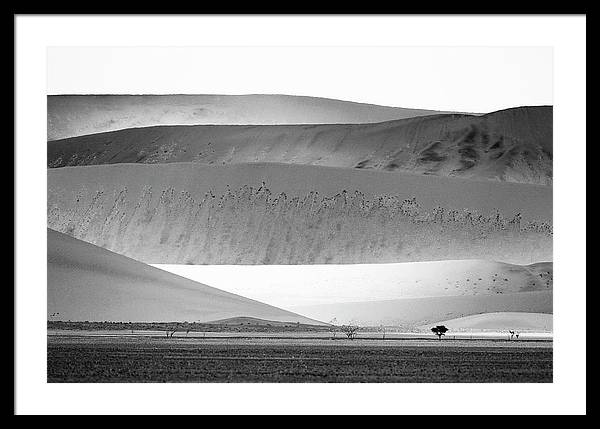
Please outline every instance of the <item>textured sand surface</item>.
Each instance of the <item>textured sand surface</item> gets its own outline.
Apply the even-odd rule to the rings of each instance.
[[[160,125],[237,124],[260,124],[371,123],[448,112],[380,106],[339,100],[305,96],[267,95],[59,95],[47,97],[48,116],[47,120],[48,140],[52,140],[127,128]]]
[[[415,328],[424,325],[481,313],[504,312],[552,313],[553,303],[551,291],[535,291],[531,292],[505,293],[486,295],[448,296],[398,299],[393,300],[329,304],[319,305],[290,307],[295,311],[300,312],[308,317],[329,320],[336,318],[339,323],[347,323],[352,322],[367,325],[375,325],[382,324]]]
[[[319,323],[296,314],[202,284],[158,269],[48,229],[48,320],[97,321],[197,321],[203,322],[243,316],[269,320],[315,324]]]
[[[191,162],[210,165],[222,165],[260,162],[326,166],[389,171],[404,171],[430,175],[449,176],[539,184],[552,184],[552,106],[539,106],[508,109],[480,116],[454,114],[419,117],[373,124],[246,126],[167,126],[129,129],[48,142],[48,167],[55,167],[123,163],[158,163]]]
[[[475,331],[488,330],[495,331],[502,330],[508,332],[508,330],[544,332],[551,332],[553,328],[553,315],[540,313],[512,312],[498,312],[479,314],[439,322],[453,331]],[[423,330],[431,327],[422,326]]]
[[[305,305],[330,304],[336,303],[447,296],[492,295],[510,293],[553,290],[553,263],[541,263],[523,266],[480,260],[451,260],[443,261],[391,264],[305,265],[256,265],[252,266],[236,265],[155,265],[156,267],[199,282],[283,308]]]
[[[544,186],[326,167],[273,164],[248,164],[216,167],[190,163],[172,163],[159,165],[127,164],[48,169],[48,227],[146,263],[208,264],[288,264],[404,262],[453,259],[484,259],[519,264],[552,260],[552,187]]]

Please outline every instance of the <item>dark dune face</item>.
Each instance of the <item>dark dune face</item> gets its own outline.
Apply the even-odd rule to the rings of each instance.
[[[509,109],[481,116],[454,114],[426,116],[373,124],[240,126],[220,125],[155,127],[130,129],[48,142],[48,167],[55,167],[126,163],[161,163],[192,162],[209,165],[221,165],[263,162],[338,167],[396,172],[401,171],[430,175],[446,176],[547,185],[552,183],[552,107],[541,106]]]
[[[128,258],[52,230],[48,228],[48,313],[50,320],[95,321],[145,321],[149,322],[170,321],[195,321],[204,322],[226,318],[249,317],[290,323],[317,324],[321,323],[293,313],[186,279]]]
[[[48,174],[48,227],[147,263],[210,264],[290,264],[406,262],[451,259],[486,259],[521,264],[552,260],[551,187],[378,172],[305,166],[277,165],[248,165],[213,167],[193,164],[133,165],[116,165],[49,169]]]
[[[316,124],[373,123],[448,112],[390,107],[315,97],[262,94],[264,95],[72,95],[47,96],[48,116],[47,122],[48,140],[53,140],[136,127],[144,127],[160,125],[191,125],[210,124],[233,125]]]

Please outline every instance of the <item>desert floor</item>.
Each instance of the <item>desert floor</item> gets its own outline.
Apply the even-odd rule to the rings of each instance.
[[[448,336],[439,342],[434,336],[391,333],[383,339],[380,333],[365,333],[354,340],[344,339],[339,332],[335,340],[329,333],[302,333],[271,335],[244,333],[192,333],[195,335],[166,338],[162,332],[74,332],[48,331],[48,382],[552,382],[552,341],[548,338],[530,336],[513,342],[507,339],[472,335]]]

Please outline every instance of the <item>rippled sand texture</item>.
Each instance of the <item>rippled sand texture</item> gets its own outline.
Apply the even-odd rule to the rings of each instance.
[[[265,184],[242,185],[238,188],[224,187],[224,183],[246,182],[252,175],[240,175],[240,168],[217,168],[192,165],[172,164],[159,166],[136,166],[130,165],[50,169],[48,173],[48,226],[53,229],[147,263],[212,264],[285,264],[401,262],[450,259],[485,259],[521,264],[552,260],[551,209],[551,187],[519,185],[440,178],[382,173],[370,178],[352,170],[300,166],[269,176],[276,166],[268,166],[266,177],[286,179],[269,181],[281,192],[275,193]],[[359,181],[367,192],[337,189],[336,193],[304,192],[298,189],[311,189],[302,180],[306,175],[332,187],[344,175],[361,175]],[[390,191],[379,195],[374,191],[386,189]],[[385,180],[391,177],[396,181],[385,184]],[[370,179],[374,187],[368,192]]]

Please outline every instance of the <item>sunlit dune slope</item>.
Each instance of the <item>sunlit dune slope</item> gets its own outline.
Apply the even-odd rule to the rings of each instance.
[[[391,300],[332,304],[293,307],[292,309],[308,316],[322,320],[331,320],[335,317],[339,323],[348,323],[353,322],[365,325],[375,325],[384,324],[416,329],[423,325],[429,324],[481,313],[503,312],[552,313],[552,291],[536,291],[501,294],[427,297],[423,298],[411,298]]]
[[[479,314],[448,320],[437,322],[447,327],[453,332],[468,331],[503,331],[507,333],[511,330],[515,332],[533,331],[534,332],[551,332],[553,329],[553,314],[518,312],[495,312]],[[419,328],[428,329],[432,327],[427,325]]]
[[[447,260],[426,262],[375,264],[281,265],[155,265],[160,268],[199,282],[210,284],[221,289],[284,308],[302,305],[329,304],[347,302],[376,301],[406,298],[416,298],[450,296],[489,295],[553,290],[553,264],[549,262],[526,265],[518,265],[482,260]],[[244,282],[235,281],[242,278]]]

